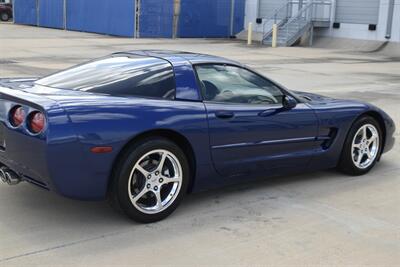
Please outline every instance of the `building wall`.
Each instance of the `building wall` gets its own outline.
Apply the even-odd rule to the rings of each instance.
[[[371,40],[385,41],[387,18],[388,20],[388,12],[389,0],[380,0],[379,5],[379,13],[376,31],[370,31],[368,28],[368,24],[342,23],[341,24],[339,29],[334,29],[332,26],[336,16],[336,8],[335,10],[336,1],[332,0],[333,2],[332,15],[331,13],[332,22],[329,28],[324,28],[316,29],[316,36],[336,37],[343,38],[349,38]],[[262,24],[257,24],[256,21],[258,14],[258,0],[246,0],[245,17],[245,29],[247,29],[249,22],[252,22],[254,31],[261,32],[263,31]],[[390,41],[400,42],[400,0],[395,0],[394,7],[392,30]],[[285,0],[281,0],[282,4],[286,2]]]
[[[244,20],[245,0],[181,0],[177,1],[171,0],[120,0],[116,1],[104,0],[14,0],[15,23],[56,28],[63,28],[70,30],[90,32],[129,37],[157,37],[172,38],[176,33],[176,37],[186,37],[227,38],[243,30]],[[180,5],[179,12],[176,12],[174,3]],[[141,10],[136,12],[136,7]]]
[[[385,38],[386,34],[388,14],[389,0],[381,0],[379,7],[379,14],[377,26],[376,31],[372,31],[368,30],[368,24],[341,23],[339,29],[334,29],[332,26],[328,29],[321,29],[317,30],[317,36],[337,37],[342,38],[348,38],[370,40],[384,41],[389,40]],[[400,0],[395,0],[392,27],[392,32],[391,37],[389,41],[400,42]]]
[[[37,25],[38,21],[37,14],[38,16],[37,1],[35,0],[17,0],[13,2],[14,16],[14,21],[19,24],[32,25]]]

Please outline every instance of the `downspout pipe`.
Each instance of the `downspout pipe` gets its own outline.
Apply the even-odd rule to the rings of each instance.
[[[392,27],[393,20],[394,6],[394,1],[396,0],[389,0],[388,5],[388,13],[387,18],[386,33],[385,38],[388,39],[392,38],[391,37]]]

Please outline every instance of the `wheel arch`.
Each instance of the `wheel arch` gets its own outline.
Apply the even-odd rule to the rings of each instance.
[[[189,182],[188,193],[192,192],[193,187],[195,179],[196,169],[196,159],[194,151],[192,146],[186,137],[176,131],[168,129],[155,129],[146,131],[136,135],[129,140],[123,147],[119,152],[115,158],[112,165],[112,171],[111,171],[108,183],[108,190],[110,190],[113,179],[114,174],[117,166],[124,154],[128,152],[131,147],[138,142],[147,138],[152,137],[160,137],[165,138],[175,143],[179,147],[180,147],[187,157],[190,169],[191,175],[190,174],[191,179]]]
[[[383,150],[384,152],[384,149],[386,141],[386,131],[387,131],[383,116],[378,112],[373,110],[369,110],[369,111],[363,113],[354,121],[358,121],[361,118],[367,116],[369,116],[373,118],[378,122],[382,132],[382,145],[381,152],[378,156],[378,160],[380,157]]]

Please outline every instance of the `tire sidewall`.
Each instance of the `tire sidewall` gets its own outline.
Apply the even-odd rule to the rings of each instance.
[[[175,210],[182,200],[187,191],[189,183],[190,177],[189,165],[185,155],[181,149],[175,143],[163,138],[149,138],[151,139],[146,139],[128,149],[128,152],[122,157],[114,178],[114,194],[122,211],[131,218],[136,221],[146,223],[159,221],[170,215]],[[174,154],[177,158],[182,168],[182,183],[178,194],[169,207],[159,213],[153,214],[146,214],[137,209],[132,203],[128,191],[128,184],[131,172],[131,171],[139,159],[145,154],[155,149],[164,149]]]
[[[8,14],[6,13],[1,13],[0,15],[1,21],[8,21],[10,19]],[[5,17],[6,18],[3,17],[4,15]]]
[[[340,166],[343,171],[350,174],[355,175],[361,175],[366,173],[370,171],[374,167],[380,156],[382,150],[383,140],[382,131],[380,126],[378,122],[373,117],[366,116],[357,120],[352,126],[347,137],[344,145],[344,149],[342,154]],[[362,126],[367,124],[371,124],[377,129],[379,136],[379,147],[377,155],[372,163],[369,167],[362,169],[357,167],[354,163],[352,157],[352,143],[357,132]]]

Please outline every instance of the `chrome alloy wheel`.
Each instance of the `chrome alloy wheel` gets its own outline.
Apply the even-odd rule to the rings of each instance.
[[[147,153],[138,160],[132,170],[128,182],[128,191],[132,204],[140,211],[147,214],[153,214],[161,212],[170,206],[178,195],[182,184],[182,167],[176,156],[172,153],[163,149],[157,149]]]
[[[371,124],[366,124],[359,128],[353,139],[352,146],[352,159],[355,166],[361,169],[367,168],[373,163],[377,156],[379,151],[379,133],[375,126]]]

